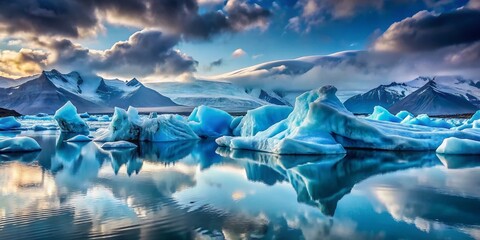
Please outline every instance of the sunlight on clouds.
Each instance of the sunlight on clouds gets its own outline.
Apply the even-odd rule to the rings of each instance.
[[[43,68],[47,65],[47,58],[49,54],[42,50],[35,50],[22,48],[19,52],[7,50],[0,51],[0,76],[15,78],[32,75],[41,72]]]

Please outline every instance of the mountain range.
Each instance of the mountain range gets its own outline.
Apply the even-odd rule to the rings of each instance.
[[[356,95],[348,99],[344,103],[345,107],[351,111],[358,114],[364,114],[371,113],[376,105],[386,108],[394,114],[402,110],[406,110],[414,114],[420,114],[425,113],[433,116],[438,115],[450,115],[472,113],[480,109],[480,82],[458,76],[437,76],[435,77],[419,77],[413,80],[402,83],[398,83],[394,82],[388,85],[381,85],[364,93]]]
[[[0,107],[17,111],[22,114],[53,113],[68,101],[72,102],[80,112],[107,113],[112,111],[114,107],[126,108],[130,106],[156,111],[182,111],[185,107],[189,109],[202,104],[230,110],[244,111],[268,104],[289,104],[274,92],[270,92],[260,89],[247,89],[230,83],[203,81],[197,81],[182,83],[159,83],[144,85],[135,78],[128,81],[124,81],[116,79],[104,79],[98,76],[84,76],[75,71],[64,75],[55,69],[50,71],[44,71],[39,75],[17,80],[5,78],[0,79]]]

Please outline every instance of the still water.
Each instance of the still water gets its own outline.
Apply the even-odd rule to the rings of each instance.
[[[476,157],[443,157],[431,152],[416,153],[408,152],[351,151],[346,155],[320,156],[281,156],[249,151],[235,151],[220,148],[212,141],[194,141],[170,143],[141,143],[137,149],[104,151],[95,143],[67,143],[55,132],[44,132],[40,135],[32,132],[19,133],[34,137],[44,149],[37,153],[0,155],[0,239],[257,239],[480,239],[480,159]]]

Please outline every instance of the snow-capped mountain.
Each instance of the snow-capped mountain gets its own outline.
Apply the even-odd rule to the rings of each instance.
[[[382,85],[369,91],[365,93],[356,95],[348,99],[344,103],[345,107],[352,112],[357,113],[372,113],[374,106],[381,106],[385,108],[388,108],[394,104],[419,88],[419,87],[411,85],[407,83],[398,83],[394,82],[388,85]]]
[[[480,108],[480,83],[475,81],[458,76],[437,76],[435,77],[419,77],[413,80],[402,83],[392,83],[388,85],[382,85],[365,93],[356,95],[345,101],[345,106],[351,111],[355,113],[371,113],[374,106],[378,105],[387,108],[391,108],[392,112],[403,110],[407,110],[411,109],[413,114],[423,108],[422,113],[437,114],[457,114],[473,112],[472,105]],[[439,103],[418,102],[421,101],[431,101],[428,99],[437,99]],[[446,105],[440,106],[440,102]],[[443,113],[441,107],[445,108]],[[427,97],[426,94],[433,95]],[[454,108],[453,105],[459,105]],[[454,109],[458,109],[455,113]],[[414,92],[416,97],[413,97]],[[440,100],[441,95],[443,100]],[[448,105],[445,101],[449,102]]]
[[[290,105],[273,91],[268,91],[256,88],[254,89],[248,89],[231,83],[199,80],[195,80],[188,82],[168,82],[146,83],[147,86],[170,98],[178,104],[186,106],[191,106],[206,105],[231,111],[244,111],[268,104]]]
[[[464,97],[469,93],[460,92],[454,88],[450,88],[449,86],[440,84],[433,80],[431,80],[423,86],[406,97],[394,104],[388,109],[394,114],[402,110],[406,110],[416,115],[424,113],[432,116],[445,115],[451,115],[469,113],[473,113],[479,109],[479,107],[470,102],[468,98]],[[475,102],[479,102],[477,98],[472,96]]]
[[[128,82],[124,82],[119,80],[105,80],[97,76],[83,77],[78,72],[72,72],[68,74],[62,74],[55,70],[50,71],[44,71],[39,77],[14,87],[4,88],[0,88],[0,107],[12,109],[23,114],[32,114],[42,112],[49,113],[53,113],[67,101],[71,101],[77,107],[79,111],[100,112],[110,112],[114,106],[125,107],[131,106],[140,107],[150,107],[179,106],[168,98],[155,91],[144,86],[135,79]]]

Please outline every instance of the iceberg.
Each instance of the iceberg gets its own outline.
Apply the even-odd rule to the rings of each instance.
[[[480,154],[480,141],[478,141],[467,139],[461,139],[453,137],[449,137],[451,138],[446,138],[442,143],[437,149],[436,152],[442,154],[450,154],[467,155]]]
[[[58,128],[59,127],[55,124],[49,124],[45,125],[39,124],[38,125],[34,125],[32,128],[33,131],[40,131],[53,130],[57,130]]]
[[[293,108],[288,106],[272,105],[266,105],[255,109],[247,111],[247,114],[243,117],[241,119],[237,118],[233,119],[236,121],[241,120],[233,129],[233,136],[253,136],[257,133],[265,130],[276,123],[287,118],[290,113],[292,112]]]
[[[85,112],[78,115],[82,118],[86,118],[86,119],[90,118],[90,114],[87,112]]]
[[[28,137],[15,137],[11,138],[7,137],[0,137],[0,152],[28,152],[41,150],[41,148],[39,144],[33,139]]]
[[[404,119],[408,117],[412,117],[413,119],[414,115],[413,114],[407,111],[403,110],[399,112],[395,115],[398,119],[399,118],[403,121]]]
[[[11,116],[6,117],[0,118],[0,130],[8,130],[17,128],[21,127],[21,123],[17,121],[15,117]]]
[[[123,141],[107,142],[105,143],[100,147],[104,149],[123,148],[135,148],[138,146],[130,142],[121,140]]]
[[[120,108],[115,108],[113,117],[108,129],[104,130],[98,131],[95,141],[104,142],[121,141],[119,140],[132,141],[141,141],[162,142],[200,139],[189,126],[184,118],[178,115],[174,115],[170,114],[160,115],[156,118],[152,119],[141,119],[137,110],[133,107],[129,107],[127,111]]]
[[[243,137],[234,137],[226,136],[216,139],[217,144],[235,149],[245,149],[269,152],[279,154],[337,154],[346,152],[344,147],[349,148],[379,149],[386,150],[411,150],[415,151],[434,150],[440,145],[445,138],[454,137],[465,139],[480,140],[479,131],[461,131],[443,128],[412,125],[361,118],[355,116],[347,110],[336,96],[336,88],[332,86],[326,86],[318,90],[313,90],[303,94],[296,99],[294,110],[287,118],[273,125],[264,131],[259,132],[253,136]],[[433,119],[431,125],[441,125]]]
[[[57,122],[62,132],[83,133],[88,132],[89,128],[85,121],[77,114],[77,110],[75,106],[69,101],[67,103],[55,112],[54,118]]]
[[[433,119],[428,116],[429,115],[423,114],[421,114],[416,117],[408,116],[401,121],[401,123],[408,124],[425,126],[439,128],[451,128],[455,126],[448,122],[443,119]]]
[[[233,117],[225,111],[207,106],[202,105],[195,108],[189,116],[188,119],[188,124],[193,131],[200,137],[212,137],[214,138],[226,135],[230,135],[231,133],[230,125],[233,119]]]
[[[88,142],[93,140],[89,137],[85,135],[77,135],[73,137],[68,139],[68,140],[65,141],[69,142]]]
[[[374,109],[373,113],[367,117],[365,118],[375,120],[393,122],[401,122],[402,120],[401,118],[396,116],[392,114],[386,109],[380,106],[375,106]]]

